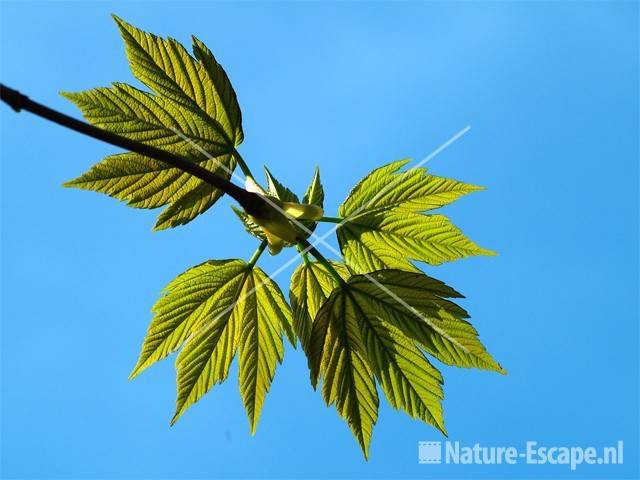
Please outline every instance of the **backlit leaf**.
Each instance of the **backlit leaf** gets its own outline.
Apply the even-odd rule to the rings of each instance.
[[[424,168],[412,168],[402,172],[397,171],[410,160],[401,160],[374,170],[354,188],[339,209],[342,220],[337,229],[338,240],[347,264],[358,273],[365,273],[384,268],[394,268],[417,271],[412,262],[419,261],[435,265],[473,255],[494,255],[492,251],[481,248],[470,240],[443,215],[426,215],[419,212],[437,208],[455,201],[461,196],[482,188],[452,180],[429,175]]]
[[[140,30],[115,17],[123,37],[132,70],[135,76],[152,89],[154,93],[145,92],[125,84],[116,83],[110,88],[99,88],[79,93],[62,93],[80,108],[89,122],[103,129],[184,157],[227,179],[235,167],[234,149],[243,139],[240,110],[233,90],[225,73],[206,47],[199,40],[194,39],[195,59],[174,39],[164,39]],[[101,192],[126,202],[135,208],[154,208],[168,206],[161,214],[154,228],[159,230],[187,223],[215,203],[222,193],[208,184],[166,164],[132,152],[108,156],[80,177],[64,184],[68,186]]]
[[[460,294],[443,283],[421,273],[408,272],[397,270],[383,270],[367,275],[358,275],[350,278],[349,284],[363,299],[367,298],[366,305],[424,348],[441,362],[460,367],[478,368],[506,373],[502,368],[489,354],[479,340],[477,330],[466,320],[468,313],[448,298],[461,298]]]
[[[461,297],[457,292],[439,281],[422,274],[389,269],[350,277],[345,284],[334,289],[320,309],[312,325],[307,352],[314,387],[321,378],[323,396],[328,405],[335,404],[339,414],[347,420],[366,457],[373,427],[377,417],[378,400],[374,378],[379,384],[392,406],[426,422],[445,432],[441,403],[443,396],[441,374],[426,358],[421,348],[445,363],[466,367],[474,367],[504,372],[501,366],[492,359],[478,339],[476,330],[464,319],[468,314],[449,299]]]
[[[282,201],[299,203],[297,195],[290,190],[277,180],[271,173],[267,167],[264,167],[265,175],[267,182],[267,190],[269,194]]]
[[[367,356],[367,350],[354,300],[345,289],[337,289],[328,298],[318,313],[312,327],[309,357],[314,388],[319,378],[322,378],[322,394],[327,405],[335,405],[338,412],[347,422],[360,445],[364,455],[367,459],[373,427],[377,420],[379,399],[377,393],[373,371]]]
[[[251,218],[245,211],[232,205],[231,204],[231,208],[236,215],[242,223],[244,227],[246,232],[257,238],[261,240],[265,240],[266,236],[262,230]]]
[[[240,112],[235,94],[225,72],[217,63],[210,52],[202,42],[194,38],[194,47],[195,59],[177,40],[170,38],[165,39],[137,28],[114,15],[114,17],[126,46],[126,52],[132,73],[159,96],[171,101],[181,107],[183,111],[189,111],[206,119],[225,139],[227,144],[237,145],[243,140]]]
[[[214,87],[213,89],[214,101],[207,103],[212,111],[211,116],[216,119],[223,128],[229,138],[233,140],[236,146],[240,144],[244,140],[244,136],[242,128],[242,117],[235,92],[224,69],[216,60],[212,53],[205,44],[194,36],[193,39],[193,51],[196,59],[198,59],[204,67],[208,77]]]
[[[239,348],[240,364],[239,373],[241,394],[249,417],[251,433],[255,431],[263,404],[275,372],[276,365],[282,361],[284,350],[282,340],[283,330],[293,344],[294,340],[291,311],[278,286],[259,268],[250,266],[241,260],[218,260],[206,262],[183,273],[168,285],[163,296],[153,308],[155,315],[148,330],[138,362],[131,375],[133,377],[155,362],[182,347],[176,362],[177,369],[178,395],[173,424],[189,406],[196,402],[216,384],[225,380],[235,353]]]
[[[241,394],[249,417],[251,434],[255,433],[262,406],[275,372],[276,362],[281,363],[284,352],[281,335],[283,326],[292,344],[296,344],[291,327],[291,313],[289,307],[276,284],[263,272],[256,268],[248,278],[244,287],[246,292],[256,289],[256,295],[248,296],[244,303],[243,321],[239,344],[240,352],[240,370],[239,377]]]
[[[312,180],[303,197],[302,203],[315,205],[322,208],[324,207],[324,191],[320,176],[320,170],[316,167]],[[301,220],[301,223],[305,226],[308,231],[313,232],[317,226],[317,222]],[[300,234],[305,238],[309,238],[310,233],[301,229],[300,230]]]
[[[473,255],[491,255],[495,253],[478,246],[469,239],[443,215],[426,215],[400,209],[374,211],[361,214],[349,221],[343,223],[337,230],[338,240],[347,264],[360,274],[384,268],[395,268],[413,271],[418,271],[411,261],[420,261],[435,265]]]
[[[403,159],[375,169],[356,185],[340,208],[338,213],[343,217],[350,217],[364,211],[369,211],[381,208],[387,209],[400,207],[413,211],[422,211],[435,209],[448,204],[469,193],[484,189],[481,187],[427,174],[426,169],[421,167],[410,168],[405,171],[398,170],[407,164],[411,159]]]
[[[191,335],[208,319],[214,318],[218,307],[218,297],[228,291],[230,286],[232,293],[234,284],[239,282],[246,271],[246,264],[240,260],[211,260],[188,270],[177,277],[165,288],[162,296],[152,308],[154,315],[147,332],[138,361],[131,375],[131,379],[157,361],[162,359],[182,346],[185,340]]]
[[[387,399],[394,408],[403,410],[413,418],[417,418],[436,427],[446,435],[441,402],[444,397],[442,386],[443,380],[441,374],[427,359],[417,346],[398,329],[390,323],[364,309],[361,304],[366,306],[366,299],[360,297],[357,304],[366,321],[362,323],[369,361]]]
[[[312,180],[303,197],[302,203],[313,204],[322,207],[324,200],[324,190],[321,182],[320,175],[320,170],[316,167]]]
[[[292,276],[289,296],[293,313],[293,325],[296,336],[300,339],[303,349],[307,351],[312,322],[323,303],[337,285],[336,281],[321,263],[315,262],[304,262],[298,266]],[[337,262],[330,263],[343,279],[347,280],[351,273],[344,264]]]

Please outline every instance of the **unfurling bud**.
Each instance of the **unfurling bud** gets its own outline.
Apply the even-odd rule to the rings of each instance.
[[[303,204],[291,202],[282,202],[283,209],[287,215],[295,219],[306,220],[318,220],[324,216],[324,212],[322,208],[316,205],[310,204]]]
[[[268,194],[252,177],[248,176],[245,179],[245,190],[249,191],[250,192],[259,194],[263,196],[269,195]]]
[[[263,197],[266,202],[259,212],[251,212],[250,217],[262,230],[267,240],[270,254],[274,255],[280,252],[286,243],[295,244],[298,233],[290,219],[299,220],[319,220],[324,214],[323,209],[316,205],[291,202],[284,202],[269,194],[249,176],[245,182],[245,189],[250,192],[255,193]]]

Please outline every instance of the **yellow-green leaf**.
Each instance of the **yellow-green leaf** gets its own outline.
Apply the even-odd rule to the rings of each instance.
[[[244,226],[246,232],[261,240],[265,240],[266,236],[262,230],[251,218],[244,210],[238,208],[231,204],[231,208],[236,215]]]
[[[278,199],[282,201],[298,203],[299,201],[297,195],[285,186],[274,177],[265,165],[264,169],[267,182],[267,190],[269,194]]]
[[[474,367],[504,372],[501,366],[492,359],[478,339],[476,330],[464,319],[469,315],[449,299],[462,296],[443,283],[420,273],[387,269],[364,275],[353,275],[341,286],[334,288],[318,312],[312,326],[307,351],[313,386],[322,379],[322,394],[328,405],[335,404],[340,415],[346,419],[366,457],[373,427],[377,417],[377,398],[375,377],[392,406],[433,425],[445,434],[441,402],[443,395],[441,374],[426,358],[421,348],[443,362],[464,367]]]
[[[256,294],[247,298],[244,303],[244,315],[239,345],[240,350],[239,359],[240,363],[239,376],[241,393],[249,418],[251,434],[255,432],[265,397],[268,391],[275,372],[276,364],[282,361],[284,350],[281,335],[282,326],[291,326],[291,315],[289,307],[276,284],[263,272],[256,268],[248,278],[244,288],[248,292],[255,288]],[[291,328],[286,328],[290,340],[295,346],[295,340]]]
[[[324,206],[324,191],[320,176],[320,171],[318,167],[316,167],[312,180],[303,197],[302,204],[308,204],[315,205],[321,208]],[[313,232],[317,226],[317,222],[301,220],[301,223],[305,226],[308,231],[300,230],[300,235],[307,239],[311,234],[307,231]]]
[[[213,84],[213,89],[214,101],[207,104],[212,111],[212,117],[217,120],[229,137],[234,140],[236,146],[243,142],[244,136],[242,128],[242,117],[235,92],[227,75],[223,68],[216,60],[213,54],[204,43],[193,35],[193,51],[195,56],[203,66],[211,83]]]
[[[207,261],[183,273],[168,285],[162,297],[153,308],[155,315],[149,327],[138,362],[131,375],[133,377],[155,362],[182,347],[176,362],[178,393],[173,423],[216,384],[225,380],[237,349],[240,349],[240,389],[250,421],[251,433],[255,431],[265,397],[274,375],[276,364],[282,361],[284,350],[282,340],[283,330],[293,344],[295,340],[293,332],[291,311],[278,286],[260,269],[240,260]]]
[[[482,188],[453,180],[427,174],[425,168],[411,168],[405,171],[398,170],[410,160],[400,160],[374,170],[356,185],[339,209],[342,220],[337,229],[338,240],[347,264],[360,274],[383,268],[395,268],[418,271],[411,261],[420,261],[435,265],[473,255],[493,255],[494,252],[481,248],[470,240],[443,215],[425,215],[420,212],[437,208],[455,201],[461,196]]]
[[[322,394],[327,405],[335,405],[338,412],[347,422],[367,459],[373,427],[377,420],[379,401],[373,372],[367,356],[367,352],[353,298],[343,289],[337,289],[328,298],[318,313],[312,327],[309,357],[313,385],[322,378]]]
[[[227,281],[211,298],[212,309],[201,321],[199,327],[186,342],[176,361],[178,376],[178,396],[176,410],[172,423],[176,421],[189,406],[196,402],[215,384],[224,380],[235,351],[239,349],[240,362],[239,375],[241,393],[249,419],[251,433],[255,432],[265,397],[275,373],[276,364],[281,362],[283,357],[282,330],[293,340],[291,312],[278,286],[259,268],[250,268],[243,263],[244,269],[226,277]]]
[[[138,361],[131,374],[131,379],[148,367],[181,347],[185,340],[206,322],[215,317],[219,308],[220,296],[229,294],[229,287],[233,293],[234,285],[241,280],[246,271],[246,264],[240,260],[211,260],[188,270],[174,279],[164,290],[162,296],[152,308],[154,315],[147,332]]]
[[[197,327],[191,332],[179,354],[176,361],[178,392],[176,403],[176,411],[170,423],[175,423],[188,407],[196,402],[216,384],[225,380],[238,345],[239,335],[246,318],[246,304],[252,297],[247,297],[248,290],[246,288],[251,272],[243,261],[233,260],[236,268],[226,273],[220,283],[216,282],[216,289],[211,289],[207,302],[210,306],[204,313],[193,309],[192,314],[198,318]],[[206,273],[201,282],[206,283],[218,278],[217,265],[207,262],[204,266]],[[179,293],[170,292],[170,298],[178,297]]]
[[[394,408],[403,410],[413,418],[417,418],[436,427],[446,435],[441,402],[444,397],[442,389],[443,378],[440,373],[426,358],[413,341],[405,336],[400,330],[371,311],[366,298],[357,296],[355,292],[356,304],[362,315],[362,325],[369,361],[387,399]]]
[[[443,215],[425,215],[401,209],[377,210],[361,214],[348,221],[344,221],[337,229],[338,240],[347,264],[358,273],[364,273],[385,268],[395,268],[413,271],[419,271],[411,262],[420,261],[435,265],[473,255],[494,255],[494,252],[481,248],[469,239]]]
[[[195,59],[174,39],[164,39],[140,30],[115,17],[126,45],[132,71],[140,80],[152,89],[154,93],[145,92],[125,84],[116,83],[110,88],[99,88],[79,93],[62,93],[81,109],[86,119],[94,125],[109,131],[176,154],[193,161],[228,180],[235,166],[234,149],[242,140],[241,115],[235,94],[226,75],[209,50],[199,40],[194,39]],[[155,208],[166,206],[154,228],[159,230],[187,223],[214,204],[221,195],[220,191],[192,176],[163,163],[138,154],[129,152],[108,157],[80,177],[64,185],[101,192],[124,201],[135,208]]]
[[[313,178],[304,195],[302,203],[311,204],[323,207],[324,197],[324,191],[323,186],[321,182],[320,175],[320,171],[318,167],[316,167]]]
[[[295,334],[299,338],[304,351],[307,352],[312,323],[318,311],[326,299],[338,284],[332,276],[320,262],[304,262],[297,267],[292,276],[289,296],[293,313],[293,326]],[[345,281],[350,275],[348,268],[343,263],[331,262],[331,265]]]
[[[470,323],[464,319],[469,317],[466,311],[447,298],[461,298],[459,293],[439,281],[420,273],[389,269],[375,272],[368,275],[357,275],[349,278],[349,286],[367,300],[366,305],[424,348],[432,355],[444,363],[460,367],[470,367],[506,373],[502,367],[492,358],[478,338],[478,333]]]
[[[228,145],[238,145],[242,139],[239,110],[236,96],[226,75],[202,42],[194,38],[194,52],[200,61],[190,55],[188,51],[177,41],[171,38],[165,39],[139,29],[119,18],[114,16],[125,44],[131,70],[136,77],[160,96],[174,102],[185,110],[207,117],[209,122],[225,136]]]
[[[339,214],[346,218],[364,211],[370,211],[381,208],[387,209],[400,207],[413,211],[422,211],[435,209],[453,202],[462,196],[484,188],[482,187],[428,174],[426,169],[421,167],[413,168],[400,172],[399,169],[407,164],[411,159],[403,159],[375,169],[355,186],[339,210]]]

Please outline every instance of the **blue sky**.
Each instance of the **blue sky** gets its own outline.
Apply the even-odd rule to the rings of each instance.
[[[78,117],[78,111],[56,92],[82,90],[119,81],[133,82],[111,12],[142,28],[187,42],[192,32],[208,44],[228,72],[241,101],[246,139],[240,150],[255,171],[264,163],[282,181],[300,193],[319,164],[325,184],[327,212],[333,214],[352,186],[373,167],[404,157],[422,158],[468,124],[472,130],[427,165],[433,173],[488,186],[445,210],[479,244],[499,251],[499,257],[474,258],[425,270],[459,289],[486,346],[509,371],[509,376],[445,367],[445,417],[452,442],[522,448],[528,439],[548,445],[605,446],[625,441],[623,466],[556,466],[418,465],[417,441],[443,439],[436,430],[396,411],[383,400],[367,463],[347,427],[310,387],[304,355],[289,348],[277,372],[255,437],[251,437],[237,387],[236,370],[170,429],[175,393],[173,358],[163,361],[132,382],[127,380],[151,316],[149,310],[164,285],[182,271],[207,259],[247,258],[255,247],[224,201],[189,225],[158,234],[150,231],[157,212],[133,210],[106,196],[59,187],[115,149],[32,117],[0,108],[1,133],[2,321],[2,477],[108,478],[254,477],[379,478],[539,477],[636,478],[638,468],[638,4],[634,2],[346,3],[1,3],[0,79],[39,101]],[[292,252],[261,260],[260,266],[273,272]],[[276,279],[286,291],[291,268]]]

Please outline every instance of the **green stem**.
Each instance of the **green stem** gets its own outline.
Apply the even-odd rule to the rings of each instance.
[[[249,177],[253,179],[254,179],[253,175],[250,169],[239,152],[234,148],[233,153],[233,154],[245,177]]]
[[[340,286],[345,286],[346,283],[330,263],[315,247],[311,245],[307,239],[298,239],[298,245],[303,247],[303,251],[306,251],[310,253],[324,266],[334,279]]]
[[[302,244],[298,244],[296,247],[299,253],[302,257],[305,264],[305,265],[309,265],[310,263],[309,257],[308,254],[301,245]]]
[[[265,240],[263,240],[250,259],[247,265],[249,270],[253,269],[253,268],[267,246],[268,242]]]
[[[342,223],[342,222],[344,219],[340,217],[322,217],[316,221],[321,222],[335,223],[337,224]]]

